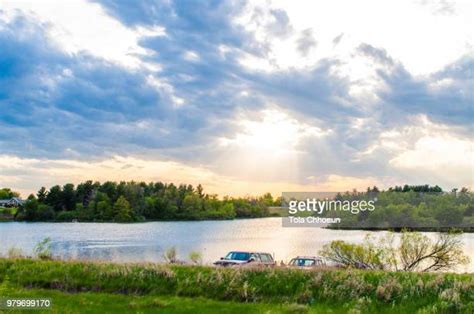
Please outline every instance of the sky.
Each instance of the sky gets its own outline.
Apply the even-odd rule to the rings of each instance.
[[[268,191],[277,196],[286,191],[344,191],[376,185],[382,188],[403,184],[436,184],[448,190],[457,187],[474,187],[473,39],[474,7],[471,1],[430,0],[398,1],[363,0],[359,1],[188,1],[85,1],[0,1],[0,187],[10,187],[26,196],[44,186],[89,180],[128,180],[202,184],[207,192],[222,195],[258,195]]]

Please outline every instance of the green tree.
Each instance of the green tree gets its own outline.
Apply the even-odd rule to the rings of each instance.
[[[442,208],[437,212],[435,217],[439,222],[440,226],[452,227],[455,226],[459,225],[463,220],[464,212],[462,209],[463,208],[455,207],[451,205],[450,208]]]
[[[47,194],[46,188],[45,187],[41,187],[39,191],[37,193],[37,198],[40,203],[45,203],[46,198]]]
[[[77,186],[76,193],[76,197],[78,202],[82,203],[82,204],[84,208],[88,207],[89,204],[92,199],[93,194],[96,187],[97,186],[91,182],[93,181],[89,180],[84,183],[82,183]]]
[[[9,188],[3,188],[1,189],[0,190],[0,199],[10,199],[14,197],[19,197],[19,193],[13,191]]]
[[[58,185],[54,185],[56,186],[51,187],[49,191],[46,196],[45,203],[49,205],[56,211],[60,211],[63,209],[62,198],[62,190],[60,186]]]
[[[66,211],[70,211],[75,210],[76,202],[76,192],[73,184],[69,183],[69,184],[64,185],[62,193],[62,198],[61,200],[62,204]]]
[[[261,202],[266,206],[273,206],[274,204],[273,195],[272,197],[271,193],[265,193],[260,199]]]
[[[113,208],[114,210],[115,215],[114,217],[114,221],[121,222],[126,222],[133,221],[133,217],[129,202],[127,200],[124,196],[120,196],[115,203]]]
[[[384,258],[385,254],[385,249],[374,246],[367,241],[363,244],[356,244],[350,243],[340,240],[336,240],[324,246],[320,252],[321,255],[328,259],[346,266],[355,268],[372,269],[383,269],[386,267]]]
[[[183,211],[187,213],[192,215],[194,212],[194,214],[202,210],[203,208],[203,203],[201,198],[196,194],[190,194],[185,196],[182,207],[183,207]]]
[[[55,213],[53,209],[49,206],[44,204],[39,203],[37,209],[37,220],[42,221],[53,221],[55,218]]]
[[[204,190],[201,184],[198,184],[197,189],[196,187],[196,191],[198,195],[200,198],[204,198],[205,194],[204,196],[203,190]]]
[[[36,198],[32,195],[31,194],[23,205],[22,208],[23,215],[25,220],[30,221],[34,221],[38,219],[38,202]]]

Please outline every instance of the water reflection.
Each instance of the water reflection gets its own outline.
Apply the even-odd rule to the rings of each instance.
[[[20,248],[27,254],[32,254],[35,244],[46,237],[53,239],[53,254],[63,258],[70,259],[103,260],[122,262],[162,262],[165,249],[176,246],[180,259],[185,260],[191,251],[199,251],[203,256],[204,262],[209,263],[221,257],[231,250],[255,250],[273,253],[277,261],[287,261],[297,255],[315,255],[324,244],[336,239],[357,242],[363,241],[367,231],[342,231],[317,228],[282,228],[280,218],[266,218],[262,219],[221,221],[183,222],[154,222],[131,224],[99,223],[0,223],[0,254],[6,254],[10,247]],[[474,272],[474,234],[463,234],[465,252],[471,257],[471,265],[459,270]],[[371,232],[377,237],[385,234],[385,232]],[[428,236],[435,236],[432,232]]]

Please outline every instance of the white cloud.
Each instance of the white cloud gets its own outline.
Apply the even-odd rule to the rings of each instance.
[[[472,188],[474,185],[474,143],[472,140],[460,138],[447,134],[442,135],[428,136],[422,137],[415,142],[413,148],[402,152],[389,162],[392,166],[402,171],[411,172],[412,176],[424,177],[428,176],[435,181],[448,186],[457,186],[460,184]]]
[[[349,66],[352,66],[352,53],[362,42],[376,47],[386,49],[391,56],[400,61],[413,75],[425,75],[436,71],[453,62],[463,55],[472,51],[474,22],[473,5],[471,1],[457,1],[444,10],[445,14],[439,14],[445,4],[431,1],[380,1],[374,0],[352,1],[337,0],[328,2],[316,1],[286,1],[282,0],[268,1],[252,1],[234,21],[254,35],[256,41],[269,49],[265,57],[251,56],[243,56],[242,63],[251,68],[261,69],[262,65],[270,60],[274,70],[309,67],[325,57],[333,57],[350,62]],[[284,36],[275,35],[269,27],[272,22],[272,8],[282,9],[287,13],[291,27],[291,34]],[[297,44],[302,32],[309,29],[311,30],[317,45],[305,58],[298,54]],[[336,46],[334,42],[342,33],[343,37]]]
[[[188,61],[195,62],[200,61],[200,57],[198,53],[194,51],[187,51],[183,54],[183,58]]]
[[[174,108],[178,108],[185,104],[185,100],[182,98],[176,95],[174,87],[165,80],[167,79],[158,78],[152,75],[147,75],[146,80],[147,84],[157,89],[157,90],[163,98],[168,99],[173,106]]]
[[[152,55],[153,51],[144,48],[139,44],[140,38],[151,36],[165,36],[165,29],[159,26],[149,28],[139,27],[133,29],[125,26],[117,20],[107,14],[103,8],[97,3],[91,3],[84,0],[58,1],[16,1],[0,0],[1,11],[4,15],[4,19],[11,19],[18,14],[26,15],[28,18],[37,20],[45,26],[50,40],[66,53],[73,54],[84,52],[117,64],[134,69],[142,67],[152,70],[159,70],[159,65],[153,63],[141,61],[140,57]]]
[[[377,142],[360,154],[359,158],[380,157],[387,153],[389,166],[394,169],[397,176],[413,184],[428,182],[450,188],[463,186],[474,187],[474,142],[471,138],[455,133],[453,129],[441,124],[436,124],[428,120],[426,116],[422,115],[413,118],[410,125],[385,131],[380,134]]]

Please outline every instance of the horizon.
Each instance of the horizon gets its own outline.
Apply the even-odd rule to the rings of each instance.
[[[0,12],[0,185],[28,195],[45,186],[86,181],[157,181],[203,185],[208,193],[233,196],[258,195],[269,192],[276,196],[286,191],[343,191],[374,186],[382,188],[403,184],[437,184],[445,190],[474,186],[472,67],[474,58],[473,5],[469,1],[435,2],[406,1],[384,4],[377,1],[317,3],[274,1],[198,2],[159,2],[138,6],[124,2],[97,1],[39,2],[1,0]]]

